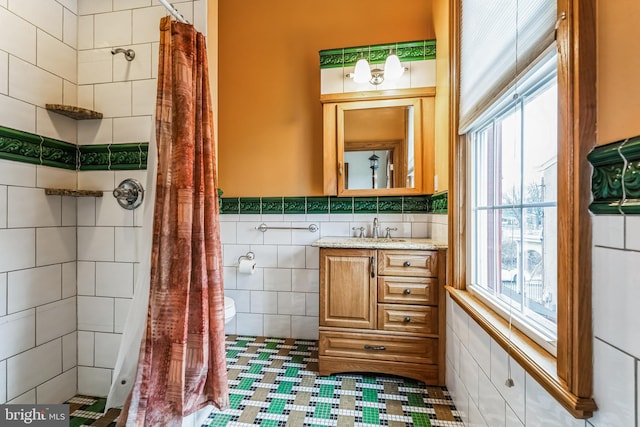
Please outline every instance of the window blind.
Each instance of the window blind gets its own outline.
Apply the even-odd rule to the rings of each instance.
[[[536,59],[553,43],[556,18],[556,0],[461,0],[460,45],[460,93],[459,130],[461,134],[467,132],[477,117],[509,88],[520,74],[529,68]]]

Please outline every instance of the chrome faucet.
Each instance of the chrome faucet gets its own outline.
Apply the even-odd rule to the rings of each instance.
[[[373,221],[372,233],[372,237],[375,238],[379,238],[379,228],[378,219],[376,216]]]

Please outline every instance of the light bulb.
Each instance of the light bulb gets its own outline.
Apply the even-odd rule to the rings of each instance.
[[[395,53],[391,53],[386,59],[384,69],[384,76],[387,81],[396,80],[401,77],[404,72],[404,68],[402,66],[398,57]]]
[[[357,83],[365,83],[371,81],[371,73],[369,65],[366,59],[362,56],[357,62],[355,66],[353,81]]]

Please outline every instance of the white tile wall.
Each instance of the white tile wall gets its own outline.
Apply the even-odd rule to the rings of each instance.
[[[516,364],[512,364],[512,374],[515,384],[513,390],[504,387],[506,353],[471,319],[467,319],[468,328],[458,306],[447,296],[447,383],[459,411],[469,413],[468,417],[462,415],[467,425],[514,426],[529,426],[585,427],[635,426],[640,420],[640,384],[637,373],[640,366],[640,348],[636,334],[640,326],[640,317],[636,303],[640,298],[634,266],[640,261],[638,243],[640,236],[640,219],[635,216],[602,215],[593,217],[593,284],[594,376],[594,396],[598,409],[588,421],[574,419],[534,380]],[[487,383],[480,390],[480,402],[484,391],[495,398],[485,405],[475,406],[474,378],[466,367],[476,361],[481,381],[485,374],[499,394],[499,400]],[[497,414],[505,409],[504,422]],[[470,352],[461,350],[468,345]]]

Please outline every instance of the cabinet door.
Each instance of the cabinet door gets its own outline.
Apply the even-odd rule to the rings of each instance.
[[[333,249],[321,248],[320,253],[320,326],[373,329],[376,327],[376,306],[377,300],[376,271],[376,251],[364,249]]]

